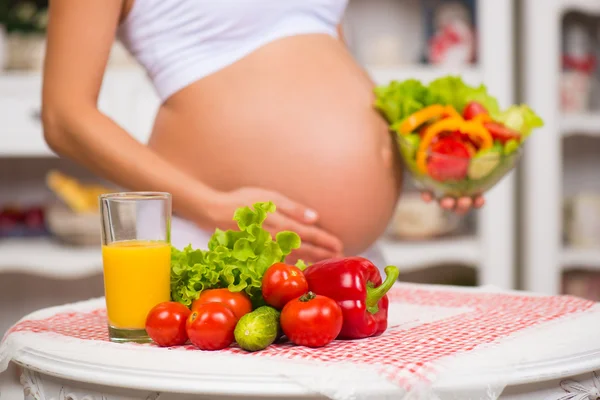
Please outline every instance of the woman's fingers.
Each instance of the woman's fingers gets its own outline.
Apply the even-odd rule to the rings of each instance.
[[[462,197],[458,199],[456,203],[455,212],[460,215],[464,215],[465,214],[470,210],[473,203],[472,199],[469,197]]]
[[[453,211],[459,215],[463,215],[467,213],[472,207],[477,208],[481,208],[485,204],[485,200],[482,196],[478,196],[473,199],[469,197],[463,197],[456,199],[449,197],[442,198],[439,202],[440,206],[445,209]]]
[[[341,256],[338,254],[332,253],[329,251],[309,243],[303,243],[301,247],[293,251],[286,259],[290,264],[294,264],[300,259],[307,263],[313,263],[318,262],[323,260]]]
[[[445,197],[440,200],[439,203],[441,207],[447,210],[452,210],[454,209],[456,204],[456,200],[453,198],[449,197]]]
[[[318,215],[316,211],[309,208],[293,201],[283,196],[279,196],[274,202],[278,211],[299,222],[307,224],[314,224],[318,219]]]
[[[479,208],[483,207],[485,203],[485,199],[481,196],[476,196],[473,202],[475,208]]]
[[[339,239],[327,232],[315,226],[307,225],[302,224],[292,219],[281,213],[275,213],[268,218],[267,226],[275,231],[280,231],[289,230],[297,233],[302,240],[303,244],[307,243],[325,250],[329,252],[332,256],[341,254],[343,250],[343,244]]]

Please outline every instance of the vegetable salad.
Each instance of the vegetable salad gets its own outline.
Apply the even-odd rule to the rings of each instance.
[[[435,80],[426,86],[417,80],[412,79],[401,82],[395,81],[375,89],[376,99],[375,106],[388,122],[391,130],[397,134],[402,155],[407,165],[417,180],[433,189],[452,195],[468,195],[487,190],[512,168],[522,145],[534,129],[543,126],[543,120],[527,105],[514,105],[502,110],[494,97],[490,95],[484,85],[474,87],[466,84],[460,77],[449,76]]]

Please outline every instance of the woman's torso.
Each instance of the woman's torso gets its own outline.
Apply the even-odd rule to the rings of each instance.
[[[395,147],[384,122],[372,108],[373,98],[372,83],[354,61],[340,40],[318,28],[313,33],[299,26],[297,35],[286,34],[273,38],[231,63],[185,86],[167,98],[158,113],[149,145],[166,159],[217,189],[226,191],[246,186],[254,186],[277,191],[318,211],[321,226],[342,239],[348,253],[362,252],[379,237],[387,225],[399,194],[401,179],[401,171]],[[303,0],[317,8],[343,2],[335,0]],[[268,7],[262,13],[280,0],[251,2],[258,7]],[[261,9],[252,11],[260,16]]]

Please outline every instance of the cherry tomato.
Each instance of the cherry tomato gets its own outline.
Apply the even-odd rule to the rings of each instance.
[[[192,303],[191,310],[196,311],[202,306],[207,303],[221,303],[227,305],[234,313],[238,319],[244,315],[252,311],[252,304],[250,298],[243,292],[232,292],[226,288],[221,289],[212,289],[203,291],[198,298]]]
[[[187,333],[191,342],[197,347],[202,350],[220,350],[226,348],[234,342],[234,332],[238,319],[234,313],[226,304],[213,302],[204,304],[190,314],[186,324]]]
[[[498,140],[503,144],[512,139],[519,141],[521,138],[521,134],[513,129],[507,127],[500,123],[494,122],[488,122],[484,123],[484,127],[489,131],[494,140]]]
[[[308,284],[302,271],[298,268],[294,266],[281,263],[277,263],[269,267],[265,273],[262,282],[262,294],[266,303],[271,306],[280,310],[290,301],[304,294],[308,291]]]
[[[429,175],[434,179],[439,181],[454,180],[461,180],[467,175],[470,155],[469,150],[465,144],[450,137],[446,137],[439,140],[431,146],[431,153],[428,159],[427,166]]]
[[[343,315],[340,306],[333,300],[327,297],[319,295],[310,292],[287,303],[283,309],[280,316],[280,323],[283,331],[290,341],[298,345],[310,347],[321,347],[326,345],[333,341],[339,334],[341,330],[343,321]]]
[[[262,292],[263,298],[267,304],[280,310],[290,301],[308,292],[308,283],[303,273],[300,268],[282,263],[277,263],[270,266],[264,274],[262,282]]]
[[[473,101],[468,103],[465,107],[463,111],[463,118],[466,120],[470,120],[474,118],[476,116],[480,114],[488,114],[488,112],[486,108],[481,104],[475,101]]]
[[[163,302],[152,308],[147,317],[145,327],[148,334],[153,341],[158,345],[164,347],[168,347],[182,345],[186,343],[188,339],[186,328],[186,322],[191,312],[187,307],[180,303],[176,302]]]

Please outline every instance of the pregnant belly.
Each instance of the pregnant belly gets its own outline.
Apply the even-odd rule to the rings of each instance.
[[[383,233],[393,212],[400,191],[401,172],[394,144],[384,122],[372,108],[372,85],[337,40],[325,36],[309,35],[274,42],[224,70],[189,86],[169,99],[159,112],[150,145],[165,157],[209,185],[224,191],[246,186],[254,186],[277,191],[316,210],[320,216],[320,225],[340,238],[344,243],[347,254],[356,254],[365,250]]]

